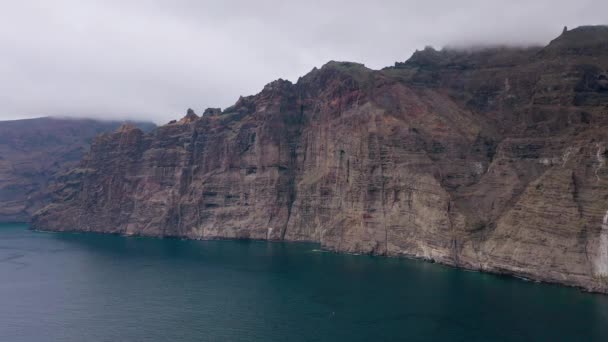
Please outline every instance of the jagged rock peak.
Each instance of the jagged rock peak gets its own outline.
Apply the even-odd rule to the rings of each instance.
[[[133,130],[137,130],[138,128],[134,125],[130,123],[124,123],[115,131],[118,133],[125,133]]]
[[[329,72],[338,72],[352,74],[352,73],[367,72],[372,70],[368,68],[363,64],[361,63],[342,61],[337,61],[331,60],[319,68],[315,67],[308,73],[300,78],[298,81],[303,80],[309,79],[320,74],[325,74]]]
[[[371,71],[371,69],[367,68],[364,64],[360,63],[353,62],[337,61],[332,60],[323,65],[317,72],[323,73],[330,71],[335,71],[353,76],[357,75]]]
[[[193,118],[198,118],[198,116],[193,109],[189,108],[188,107],[186,117]]]
[[[578,40],[583,39],[583,43],[589,43],[598,40],[608,40],[608,25],[588,25],[584,26],[580,26],[573,29],[569,30],[565,26],[561,35],[551,42],[550,44],[561,39]]]
[[[385,68],[382,70],[407,68],[422,69],[438,69],[442,68],[457,69],[465,69],[483,66],[502,66],[513,65],[524,62],[533,56],[541,50],[542,46],[519,46],[497,45],[479,45],[475,46],[448,46],[444,47],[440,50],[428,47],[421,51],[417,50],[409,59],[404,62],[395,62],[394,66]]]
[[[265,85],[263,91],[273,91],[288,88],[292,86],[293,86],[292,82],[280,78],[276,80],[269,83]]]
[[[195,112],[193,109],[189,108],[188,109],[185,117],[180,120],[179,123],[189,123],[197,120],[199,117]]]
[[[608,53],[608,25],[589,25],[587,26],[582,26],[569,30],[565,28],[561,35],[550,42],[548,46],[544,49],[544,53],[567,54],[590,55],[596,55],[599,53]]]
[[[240,96],[236,103],[232,106],[226,108],[221,114],[239,113],[243,114],[250,113],[254,112],[255,108],[255,102],[254,100],[255,96]]]
[[[332,60],[323,65],[321,68],[314,68],[307,74],[298,79],[298,84],[316,84],[320,80],[327,80],[336,77],[343,77],[345,76],[360,81],[364,81],[372,70],[366,67],[364,64],[352,62],[336,61]],[[324,84],[324,81],[320,82]]]
[[[208,107],[210,108],[206,108],[203,113],[203,116],[216,116],[221,114],[222,112],[221,108],[216,108]]]
[[[527,57],[540,51],[542,57],[551,54],[558,56],[566,54],[593,55],[608,53],[608,25],[588,25],[569,29],[564,27],[562,33],[545,47],[535,46],[490,45],[474,46],[447,46],[439,50],[427,45],[423,50],[416,50],[410,58],[404,62],[396,62],[394,68],[434,68],[440,66],[457,64],[470,66],[474,64],[480,64],[474,61],[481,58],[484,64],[496,59],[507,60],[516,60]]]
[[[367,69],[364,64],[360,63],[343,61],[337,61],[331,60],[322,66],[321,69],[336,68],[340,69],[357,68],[362,68]]]
[[[427,66],[439,64],[446,56],[447,50],[443,49],[439,51],[434,48],[430,46],[426,46],[422,51],[416,50],[412,56],[403,64],[419,66]]]

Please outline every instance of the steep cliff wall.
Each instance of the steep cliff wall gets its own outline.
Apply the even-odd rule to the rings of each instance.
[[[102,121],[87,119],[76,119],[43,117],[32,119],[0,121],[0,222],[26,222],[30,220],[32,214],[49,203],[54,185],[54,178],[59,174],[78,165],[82,157],[86,153],[91,142],[96,135],[102,132],[110,132],[115,130],[123,123],[119,121]],[[156,126],[151,123],[138,123],[140,127],[149,130]]]
[[[79,167],[64,176],[52,204],[38,212],[33,222],[34,229],[91,231],[154,236],[176,236],[196,239],[237,238],[319,241],[325,249],[349,252],[414,256],[461,267],[511,274],[608,293],[608,27],[585,27],[566,32],[544,48],[500,48],[465,50],[419,51],[407,61],[376,72],[359,64],[331,62],[292,83],[281,80],[270,83],[259,94],[243,98],[220,114],[215,108],[199,118],[193,112],[148,134],[129,126],[97,138]]]

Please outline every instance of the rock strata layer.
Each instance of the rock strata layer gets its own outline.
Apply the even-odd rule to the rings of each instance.
[[[28,222],[34,212],[48,204],[52,197],[51,195],[56,185],[55,178],[64,172],[78,165],[83,155],[87,152],[92,140],[101,132],[113,131],[122,124],[117,121],[102,121],[86,119],[75,119],[45,117],[33,119],[0,121],[0,222]],[[137,123],[144,130],[151,130],[156,125],[149,123]]]
[[[165,125],[148,134],[131,126],[97,138],[80,165],[62,177],[52,203],[36,214],[32,227],[47,230],[71,230],[196,239],[233,238],[302,241],[316,241],[329,250],[382,255],[418,257],[460,267],[507,274],[581,287],[591,291],[608,292],[608,55],[608,27],[594,26],[566,31],[545,47],[418,50],[408,61],[376,72],[356,63],[331,62],[292,83],[284,80],[273,81],[255,96],[241,97],[232,108],[207,110],[200,118],[191,111],[184,119]]]

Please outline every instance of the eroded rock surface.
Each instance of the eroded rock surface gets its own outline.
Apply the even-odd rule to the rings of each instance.
[[[66,119],[46,117],[33,119],[6,121],[0,121],[0,222],[28,222],[34,212],[48,204],[51,198],[50,194],[54,191],[55,178],[62,173],[78,165],[82,157],[86,153],[91,142],[96,135],[105,131],[114,131],[122,123],[117,121],[103,121],[84,119]],[[155,126],[150,123],[137,123],[141,128],[149,130]]]
[[[320,242],[324,248],[339,251],[425,258],[450,265],[572,285],[599,292],[608,292],[608,87],[608,27],[583,27],[565,32],[544,48],[492,48],[436,51],[430,48],[417,52],[410,60],[376,72],[356,63],[331,62],[292,83],[280,79],[267,85],[257,96],[241,97],[235,105],[222,111],[213,110],[200,117],[192,115],[147,134],[132,126],[97,138],[79,166],[64,176],[52,204],[38,212],[32,225],[37,229],[90,231],[152,236],[175,236],[195,239],[240,238]]]

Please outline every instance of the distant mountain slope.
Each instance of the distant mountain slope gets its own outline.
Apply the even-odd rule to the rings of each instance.
[[[0,121],[0,222],[15,221],[29,221],[31,214],[48,203],[48,190],[54,176],[63,171],[77,164],[89,147],[90,143],[98,133],[115,131],[122,123],[118,121],[103,121],[87,119],[66,119],[47,117],[33,119]],[[142,123],[137,125],[147,131],[156,126],[150,123]]]

